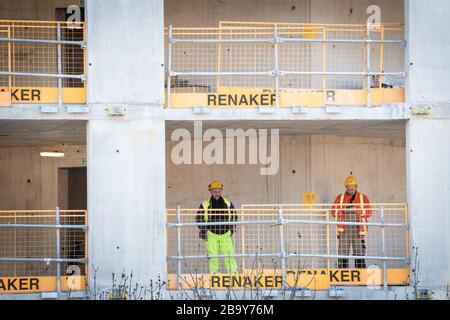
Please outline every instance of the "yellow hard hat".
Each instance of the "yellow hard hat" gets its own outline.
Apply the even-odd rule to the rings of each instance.
[[[358,185],[358,182],[356,178],[352,176],[348,176],[345,180],[345,186],[354,186]]]
[[[211,181],[211,185],[210,183],[208,188],[209,190],[216,189],[223,189],[223,186],[221,182],[219,181],[213,181],[212,183]]]

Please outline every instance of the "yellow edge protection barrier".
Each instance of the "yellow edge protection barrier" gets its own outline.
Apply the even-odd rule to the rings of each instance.
[[[57,276],[40,276],[34,277],[0,277],[0,294],[23,294],[43,292],[52,292],[56,291],[56,284]],[[61,276],[61,291],[81,291],[86,289],[86,276]]]
[[[54,104],[58,103],[58,88],[48,87],[11,87],[11,93],[8,92],[8,87],[0,87],[0,105],[3,105],[3,101],[7,107],[11,104],[30,104],[43,103]],[[86,104],[86,88],[62,88],[62,102],[68,104]],[[8,106],[8,95],[10,98],[10,103]]]
[[[171,93],[171,108],[209,107],[213,108],[244,107],[258,107],[273,106],[273,91],[266,91],[262,89],[255,89],[245,88],[239,89],[231,88],[228,90],[221,88],[218,93]],[[321,90],[307,90],[296,92],[280,92],[280,107],[300,106],[313,107],[322,107],[326,101],[328,105],[366,105],[366,90],[331,90],[327,90],[325,99]],[[372,105],[379,105],[385,103],[403,103],[405,100],[405,88],[371,88],[371,95]]]
[[[286,277],[286,282],[287,288],[292,287],[300,287],[312,290],[326,290],[333,286],[383,286],[383,269],[304,269],[302,270],[287,270]],[[240,289],[257,288],[278,289],[282,288],[282,275],[281,270],[266,269],[264,270],[247,270],[243,273],[237,274],[183,274],[181,283],[183,289],[205,288],[218,289],[228,289],[226,288]],[[409,269],[405,268],[391,268],[387,270],[387,285],[402,286],[409,284]],[[177,274],[168,274],[168,289],[173,290],[177,289]]]

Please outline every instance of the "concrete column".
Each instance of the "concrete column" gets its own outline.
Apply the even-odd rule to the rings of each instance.
[[[431,115],[414,116],[408,121],[406,129],[407,175],[408,200],[411,220],[411,246],[418,247],[419,274],[419,286],[444,289],[450,281],[450,208],[449,204],[450,186],[450,139],[449,112],[437,112],[449,106],[450,94],[448,87],[450,80],[450,34],[448,30],[450,26],[450,2],[445,0],[410,0],[405,2],[406,39],[408,43],[406,52],[407,88],[407,100],[413,107],[427,105],[431,106]]]
[[[410,247],[418,247],[417,261],[419,262],[418,278],[420,282],[419,287],[439,287],[443,290],[450,281],[450,142],[450,119],[441,120],[411,119],[407,125],[407,174],[408,198],[411,228]],[[413,252],[410,253],[414,259]]]
[[[112,288],[111,275],[113,271],[119,278],[122,270],[129,276],[133,271],[133,283],[149,286],[150,280],[165,279],[166,266],[165,197],[165,133],[163,111],[164,85],[163,0],[86,0],[88,35],[88,103],[90,107],[90,116],[87,133],[89,231],[90,287],[94,285],[94,273],[97,288]],[[125,116],[109,116],[106,110],[107,106],[127,108]],[[95,275],[94,268],[99,268]]]

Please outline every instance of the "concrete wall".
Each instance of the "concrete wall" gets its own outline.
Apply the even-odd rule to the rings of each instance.
[[[367,17],[366,10],[369,5],[380,5],[382,12],[382,22],[390,22],[403,23],[403,0],[392,1],[384,0],[369,1],[333,0],[283,0],[279,1],[267,0],[193,0],[165,0],[165,26],[172,25],[176,27],[217,27],[220,21],[252,21],[322,23],[365,23]]]
[[[378,5],[381,10],[381,21],[384,23],[403,23],[404,19],[404,4],[402,0],[386,1],[388,0],[360,0],[356,1],[348,0],[336,0],[332,1],[326,0],[311,0],[311,22],[320,23],[339,23],[362,24],[366,24],[367,16],[366,9],[371,5]]]
[[[209,194],[207,187],[212,180],[219,179],[224,185],[224,194],[238,206],[245,204],[284,203],[301,203],[301,192],[317,192],[319,203],[330,203],[344,190],[343,181],[351,172],[359,179],[361,191],[367,194],[372,202],[406,202],[406,176],[404,143],[400,140],[315,135],[302,135],[298,136],[280,136],[280,170],[276,176],[260,176],[260,165],[174,165],[171,160],[171,151],[176,142],[168,142],[166,150],[167,196],[167,208],[175,208],[178,204],[185,208],[196,208]]]
[[[16,147],[0,148],[0,183],[3,187],[0,190],[0,210],[28,210],[49,209],[54,210],[58,205],[58,168],[81,167],[81,158],[86,156],[86,146],[65,145],[65,157],[61,158],[48,158],[40,157],[40,151],[46,148],[41,147]]]
[[[52,21],[56,19],[55,12],[55,8],[66,8],[71,5],[78,4],[79,6],[80,1],[66,0],[48,0],[44,1],[24,0],[17,1],[15,0],[2,0],[0,3],[0,19],[9,20],[13,19],[18,20],[47,20]]]
[[[412,103],[429,102],[450,102],[450,92],[448,89],[448,83],[450,83],[450,63],[449,59],[450,47],[450,35],[447,31],[450,26],[450,3],[445,0],[436,0],[431,2],[423,0],[406,1],[405,17],[406,15],[406,35],[408,43],[406,62],[406,67],[408,71],[407,96],[407,100]]]

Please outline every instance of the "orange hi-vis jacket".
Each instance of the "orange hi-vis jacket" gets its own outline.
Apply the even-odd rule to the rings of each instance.
[[[364,204],[362,205],[346,206],[345,204],[351,203],[352,196],[348,195],[346,192],[337,196],[335,201],[331,212],[333,217],[337,217],[337,222],[346,222],[346,210],[350,210],[355,211],[358,218],[358,222],[367,223],[369,217],[371,217],[372,213],[370,202],[367,196],[364,194],[358,192],[357,191],[352,204]],[[368,225],[358,225],[359,233],[359,237],[363,238],[367,235],[368,231]],[[338,225],[337,230],[338,235],[344,234],[345,229],[346,225]]]

